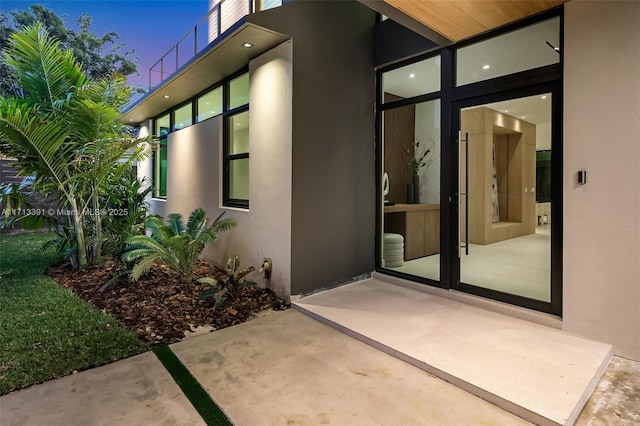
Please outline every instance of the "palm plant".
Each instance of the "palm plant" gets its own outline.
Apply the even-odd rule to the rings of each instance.
[[[49,36],[40,23],[12,35],[4,57],[21,89],[22,97],[0,97],[0,154],[18,159],[19,175],[34,177],[30,188],[46,196],[56,196],[69,214],[59,220],[62,226],[73,229],[72,264],[81,268],[91,261],[100,259],[102,239],[100,202],[109,174],[122,173],[136,160],[143,160],[147,154],[124,126],[118,122],[120,108],[129,96],[125,78],[113,77],[99,81],[89,80],[71,53],[60,48],[60,44]],[[13,194],[8,191],[4,196],[5,200]]]
[[[222,219],[224,212],[217,217],[210,226],[203,208],[198,208],[191,213],[185,226],[182,215],[175,213],[168,216],[165,223],[158,217],[149,217],[146,222],[146,226],[151,232],[151,236],[143,235],[134,236],[128,239],[129,249],[123,254],[122,259],[127,262],[137,261],[131,272],[132,279],[137,280],[156,263],[163,263],[175,271],[182,283],[192,283],[192,273],[195,262],[207,244],[216,240],[219,233],[227,231],[237,224],[233,219]]]
[[[103,216],[101,226],[103,231],[102,250],[108,255],[113,257],[116,263],[116,270],[120,267],[119,261],[127,246],[127,239],[135,235],[143,235],[145,231],[145,224],[150,206],[145,199],[152,191],[153,187],[145,184],[145,180],[139,180],[130,170],[122,176],[112,174],[109,179],[109,192],[101,202],[110,214]]]

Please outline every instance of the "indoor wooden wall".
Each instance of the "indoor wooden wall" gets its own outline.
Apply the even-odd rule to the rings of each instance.
[[[384,111],[384,170],[389,175],[390,190],[386,199],[394,203],[407,203],[407,185],[412,182],[412,171],[408,166],[405,148],[409,147],[412,154],[415,137],[415,105],[407,106]],[[389,93],[385,93],[384,102],[396,101],[403,98]]]
[[[485,107],[480,107],[462,111],[461,115],[463,132],[469,132],[469,242],[473,244],[489,244],[535,232],[536,221],[535,202],[535,152],[536,126],[530,123]],[[492,223],[491,189],[493,174],[493,144],[496,140],[496,153],[500,210],[500,222]],[[464,223],[461,223],[461,239],[466,242]],[[467,206],[461,201],[462,212]]]

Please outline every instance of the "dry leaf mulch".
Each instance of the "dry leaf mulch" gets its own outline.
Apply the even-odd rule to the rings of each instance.
[[[211,286],[195,281],[202,277],[220,277],[222,272],[217,268],[203,261],[198,261],[194,271],[194,279],[192,284],[182,284],[171,270],[163,266],[155,267],[136,282],[131,282],[125,277],[103,290],[100,289],[112,276],[113,263],[109,262],[103,265],[90,267],[80,271],[74,269],[67,263],[49,268],[47,274],[60,285],[72,291],[83,299],[116,318],[123,325],[134,331],[138,337],[154,346],[175,343],[185,337],[185,332],[190,332],[201,326],[211,326],[215,330],[238,324],[247,321],[262,311],[269,309],[280,310],[287,309],[287,305],[270,291],[255,286],[241,288],[235,298],[229,297],[221,308],[214,310],[214,299],[199,300],[200,293]]]

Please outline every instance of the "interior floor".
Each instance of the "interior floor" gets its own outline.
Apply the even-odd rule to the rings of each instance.
[[[464,254],[464,248],[461,254],[461,281],[467,284],[543,301],[550,302],[550,267],[551,263],[550,242],[550,224],[537,226],[536,233],[486,245],[470,244],[468,256]],[[403,266],[388,269],[439,281],[440,256],[437,254],[404,262]]]
[[[417,284],[376,273],[372,278],[305,297],[293,302],[295,308],[379,349],[404,360],[536,424],[573,424],[596,385],[612,356],[611,346],[570,335],[559,330],[465,304],[438,295],[447,291],[439,289],[414,288]]]

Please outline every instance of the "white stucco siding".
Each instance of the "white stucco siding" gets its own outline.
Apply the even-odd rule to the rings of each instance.
[[[291,200],[292,88],[291,43],[290,40],[250,61],[250,168],[249,172],[250,210],[223,208],[222,203],[222,136],[223,119],[219,116],[169,134],[168,141],[167,201],[151,200],[154,212],[165,216],[171,213],[182,213],[186,219],[192,210],[198,207],[203,207],[212,221],[224,210],[225,216],[237,220],[237,226],[229,232],[221,235],[219,240],[206,249],[203,257],[224,266],[228,258],[239,255],[242,266],[253,265],[259,267],[266,256],[273,260],[273,274],[269,282],[256,273],[251,277],[276,292],[281,297],[289,297],[291,273]],[[139,175],[151,177],[151,163],[148,159],[139,166]]]
[[[640,145],[637,138],[640,133],[640,2],[612,1],[603,2],[574,0],[565,5],[564,82],[564,169],[563,326],[565,330],[613,344],[618,355],[638,360],[640,356]],[[587,185],[577,185],[577,170],[587,170]]]

